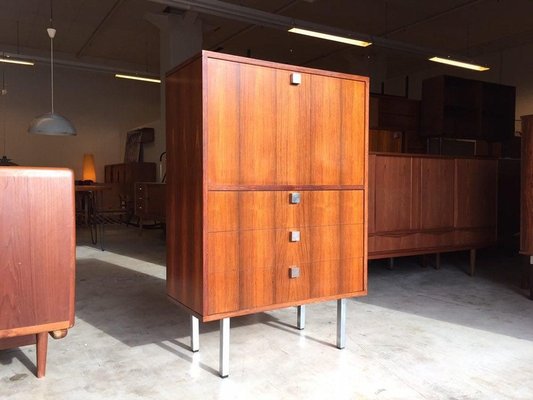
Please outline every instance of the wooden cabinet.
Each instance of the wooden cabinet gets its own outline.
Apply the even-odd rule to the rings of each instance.
[[[142,229],[143,221],[150,220],[154,222],[165,223],[166,204],[165,206],[166,187],[166,183],[146,182],[135,182],[134,187],[135,199],[134,203],[135,214],[139,219],[139,224]]]
[[[116,209],[126,209],[132,216],[134,212],[135,197],[134,182],[156,182],[156,164],[151,162],[133,162],[131,163],[126,163],[105,165],[105,184],[113,184],[116,188],[117,198],[110,201],[109,208]]]
[[[496,159],[457,158],[399,154],[372,154],[370,158],[369,185],[369,258],[380,258],[478,248],[496,243],[497,209],[497,182],[498,164]]]
[[[438,76],[423,81],[422,88],[421,117],[421,135],[426,136],[442,136],[454,138],[475,139],[483,139],[489,141],[501,141],[512,138],[514,134],[515,104],[515,87],[449,76]]]
[[[55,338],[63,338],[74,323],[75,257],[74,184],[72,171],[61,169],[2,167],[0,171],[0,258],[0,349],[26,344],[37,343],[37,377],[45,375],[48,332]]]
[[[368,78],[272,63],[209,52],[204,53],[167,74],[167,238],[168,242],[167,291],[169,297],[203,320],[207,321],[328,299],[337,299],[366,294],[366,238],[365,197],[367,158],[367,140]],[[300,79],[298,84],[291,83],[297,73]]]

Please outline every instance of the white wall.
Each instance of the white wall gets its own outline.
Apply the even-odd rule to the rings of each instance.
[[[19,165],[32,166],[67,167],[74,170],[76,179],[81,179],[81,168],[83,153],[94,153],[97,172],[97,181],[104,181],[103,168],[105,164],[119,163],[123,161],[124,154],[125,132],[159,119],[159,85],[113,78],[112,74],[58,67],[55,70],[55,111],[71,120],[77,129],[77,136],[65,137],[34,135],[27,133],[27,128],[34,117],[50,111],[50,97],[49,66],[38,64],[33,67],[9,65],[5,65],[5,77],[8,94],[2,97],[3,107],[0,111],[0,153],[3,153],[3,124],[5,120],[7,138],[6,155]],[[145,161],[157,161],[159,156],[147,151]]]

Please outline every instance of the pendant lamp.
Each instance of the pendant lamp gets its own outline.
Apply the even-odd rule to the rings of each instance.
[[[35,118],[32,122],[27,132],[34,134],[66,136],[76,135],[76,130],[72,123],[66,118],[54,112],[54,78],[53,45],[53,40],[57,30],[53,28],[51,23],[51,27],[46,29],[49,37],[50,37],[51,65],[51,112],[47,113]]]

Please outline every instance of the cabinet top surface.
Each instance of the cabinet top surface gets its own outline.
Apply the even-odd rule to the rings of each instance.
[[[240,56],[233,55],[210,51],[202,50],[202,52],[185,61],[167,72],[167,76],[180,69],[184,66],[201,57],[205,60],[210,59],[216,59],[252,65],[261,66],[292,71],[297,72],[323,75],[345,79],[363,81],[368,84],[370,78],[363,76],[355,75],[351,74],[311,68],[286,64]]]
[[[10,166],[0,167],[0,177],[19,176],[49,177],[73,177],[73,173],[72,170],[66,168],[30,167]]]

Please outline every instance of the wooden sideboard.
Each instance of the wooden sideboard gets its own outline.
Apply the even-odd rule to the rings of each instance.
[[[75,255],[74,183],[72,171],[64,169],[9,167],[0,167],[0,349],[28,344],[37,343],[37,376],[41,377],[45,375],[48,333],[55,338],[63,338],[74,323]]]
[[[369,168],[369,258],[372,259],[472,249],[471,269],[469,273],[474,274],[475,249],[497,243],[497,183],[498,165],[496,159],[456,158],[452,157],[396,154],[371,154]]]
[[[533,299],[533,115],[521,116],[522,124],[521,181],[521,217],[520,240],[520,253],[530,257],[529,276],[530,298]]]
[[[206,321],[221,320],[221,376],[227,375],[226,342],[231,317],[284,307],[299,306],[299,317],[303,317],[303,303],[339,299],[340,326],[344,326],[345,298],[366,295],[366,184],[368,133],[368,78],[267,62],[204,51],[201,55],[176,68],[167,75],[167,279],[167,294],[193,315],[193,350],[196,318]],[[342,327],[338,333],[337,345],[342,348],[345,339]]]

